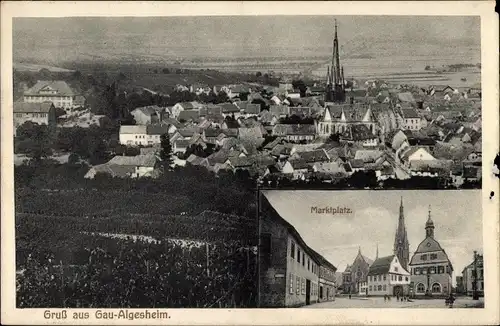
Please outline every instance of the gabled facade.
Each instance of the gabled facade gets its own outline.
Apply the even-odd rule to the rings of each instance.
[[[75,102],[77,95],[65,81],[37,81],[37,83],[23,94],[23,101],[26,103],[35,103],[52,102],[56,108],[71,109],[81,105]]]
[[[451,293],[452,287],[452,279],[453,267],[446,253],[434,236],[434,224],[431,218],[430,207],[429,214],[425,227],[425,238],[418,246],[410,261],[410,270],[415,296],[437,296],[446,297]]]
[[[376,259],[370,267],[367,278],[368,284],[367,294],[371,296],[382,296],[386,295],[399,297],[409,295],[411,276],[409,272],[402,266],[397,256],[395,255],[388,256]]]

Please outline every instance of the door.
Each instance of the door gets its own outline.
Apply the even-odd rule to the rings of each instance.
[[[326,300],[329,300],[330,294],[329,293],[329,289],[327,286],[326,293]]]
[[[310,305],[310,298],[311,284],[310,280],[306,279],[306,305]]]
[[[403,294],[403,290],[402,286],[398,285],[396,285],[395,287],[394,285],[393,291],[393,295],[396,296],[402,296]]]
[[[323,286],[320,286],[320,292],[319,297],[322,301],[323,297]]]

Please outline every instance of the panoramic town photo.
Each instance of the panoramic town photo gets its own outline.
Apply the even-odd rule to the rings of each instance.
[[[482,215],[480,190],[440,191],[395,191],[283,190],[261,190],[260,203],[259,300],[261,307],[286,308],[292,307],[327,308],[484,308],[484,294],[485,290],[482,245]]]
[[[259,188],[416,189],[481,189],[481,155],[482,151],[480,17],[436,16],[191,16],[182,17],[82,17],[13,19],[13,100],[17,307],[134,308],[246,308],[263,306],[259,289],[259,230],[257,192]],[[336,298],[340,288],[332,276],[324,291],[300,282],[300,294],[315,291],[315,297]],[[337,272],[339,261],[308,253],[315,260],[314,271]]]

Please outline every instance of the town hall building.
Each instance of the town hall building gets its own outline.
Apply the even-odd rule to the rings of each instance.
[[[433,220],[431,218],[431,212],[429,207],[429,215],[425,227],[425,231],[426,237],[418,246],[409,263],[412,281],[414,284],[415,296],[435,296],[444,297],[449,295],[452,289],[452,280],[453,266],[446,253],[439,243],[435,238],[434,231],[435,228]]]

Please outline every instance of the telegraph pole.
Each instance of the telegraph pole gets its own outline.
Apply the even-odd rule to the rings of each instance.
[[[477,289],[477,251],[474,251],[473,271],[472,283],[472,291],[473,289],[472,295],[472,299],[474,300],[478,300],[479,298],[478,292]]]

